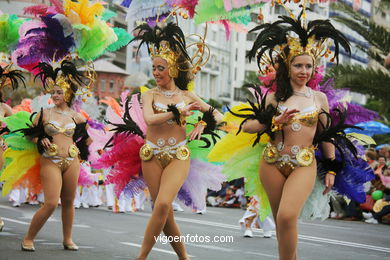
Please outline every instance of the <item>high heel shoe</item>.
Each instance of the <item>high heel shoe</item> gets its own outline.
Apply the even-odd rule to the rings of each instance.
[[[0,233],[3,229],[4,225],[5,225],[3,220],[1,218],[0,221]]]
[[[75,244],[67,244],[63,243],[64,250],[74,251],[78,251],[79,249],[79,247]]]
[[[35,248],[33,244],[31,245],[25,245],[22,240],[21,245],[21,250],[23,251],[34,252],[35,250]]]

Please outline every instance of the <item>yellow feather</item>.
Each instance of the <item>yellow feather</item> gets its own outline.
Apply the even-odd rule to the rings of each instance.
[[[91,25],[94,23],[96,15],[97,16],[101,16],[104,11],[104,9],[103,2],[100,2],[94,3],[90,5],[88,0],[79,0],[78,2],[74,2],[70,0],[65,0],[64,3],[64,7],[65,15],[71,18],[72,23],[75,22],[87,25]]]
[[[2,195],[5,196],[10,192],[14,185],[30,168],[36,164],[37,160],[40,156],[36,149],[32,150],[13,150],[9,148],[3,153],[3,159],[7,158],[11,158],[12,160],[6,167],[0,177],[0,181],[5,181],[2,191]]]
[[[210,152],[208,156],[208,159],[213,162],[224,162],[228,160],[243,149],[252,145],[258,134],[252,134],[241,132],[237,135],[236,134],[238,131],[239,126],[243,120],[243,119],[235,116],[229,112],[224,114],[223,121],[227,122],[227,126],[225,126],[224,130],[228,131],[228,134],[223,137],[214,147]],[[248,108],[251,106],[247,103],[240,103],[242,104],[232,107],[231,110],[232,112],[240,114],[247,114],[251,112],[240,112],[239,110],[244,108]],[[260,139],[260,143],[264,144],[268,143],[270,138],[267,134],[263,134]]]
[[[365,145],[374,145],[376,144],[375,140],[371,137],[363,134],[355,133],[350,133],[346,135],[348,136],[346,137],[350,137],[358,141],[360,144]]]
[[[140,86],[140,92],[143,93],[150,90],[150,89],[145,86]]]

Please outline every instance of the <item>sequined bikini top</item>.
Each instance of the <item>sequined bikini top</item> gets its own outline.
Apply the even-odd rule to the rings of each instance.
[[[318,121],[318,117],[319,113],[318,109],[314,106],[310,106],[295,114],[293,118],[292,118],[288,121],[287,125],[292,125],[290,124],[298,123],[308,127],[311,127],[316,125]],[[278,107],[279,112],[281,113],[285,110],[289,108],[280,104]]]
[[[69,123],[62,127],[60,123],[56,121],[50,121],[44,125],[45,132],[50,136],[53,136],[59,134],[64,134],[65,136],[72,137],[75,131],[76,125],[75,123]]]
[[[154,102],[153,100],[153,108],[155,113],[165,113],[169,111],[167,111],[168,107],[168,106],[164,104],[158,102]],[[186,105],[184,101],[181,102],[175,105],[178,109],[180,108],[184,108]]]

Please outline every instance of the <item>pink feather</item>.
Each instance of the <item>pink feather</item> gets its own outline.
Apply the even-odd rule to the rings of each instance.
[[[47,26],[40,20],[30,20],[32,21],[28,21],[22,24],[19,29],[20,40],[25,39],[26,37],[26,33],[32,29],[40,28],[44,28]]]
[[[124,123],[122,118],[110,107],[108,107],[106,111],[106,119],[111,122],[116,124],[118,123],[122,124]]]
[[[131,103],[130,114],[135,123],[139,126],[143,133],[145,134],[147,130],[147,126],[143,116],[142,108],[141,105],[138,100],[138,94],[134,94],[136,95],[132,95],[131,99]]]
[[[390,188],[390,176],[386,176],[381,174],[380,177],[381,180],[383,185],[388,188]]]
[[[78,184],[84,186],[86,186],[94,184],[95,178],[96,176],[90,172],[91,169],[89,165],[87,165],[84,163],[83,162],[80,166],[80,174],[78,180]]]
[[[108,141],[113,135],[113,132],[100,130],[89,127],[87,130],[89,135],[92,140],[92,142],[89,146],[88,148],[90,153],[88,158],[91,163],[94,163],[98,161],[98,160],[101,156],[99,152],[103,149],[105,145]]]
[[[122,92],[120,96],[121,98],[122,108],[124,111],[124,106],[127,98],[130,91],[131,90],[126,90]]]
[[[139,151],[141,147],[144,143],[144,140],[138,136],[122,134],[114,135],[113,145],[112,149],[105,152],[97,162],[93,164],[93,167],[98,169],[103,168],[112,169],[109,174],[106,178],[106,183],[110,183],[115,184],[114,190],[118,198],[123,190],[127,183],[133,178],[138,178],[141,171],[141,160],[139,156]],[[126,158],[124,161],[124,154]]]
[[[229,12],[230,11],[232,10],[231,0],[224,0],[224,4],[225,10]]]
[[[62,2],[59,0],[50,0],[50,1],[55,7],[58,13],[64,14],[64,11]]]

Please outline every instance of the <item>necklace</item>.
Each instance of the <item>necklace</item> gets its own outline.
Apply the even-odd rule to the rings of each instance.
[[[309,98],[309,96],[310,98],[312,94],[312,90],[311,89],[306,87],[306,91],[305,92],[293,91],[293,94],[297,96],[301,96]]]
[[[157,88],[158,92],[159,92],[165,96],[165,97],[170,98],[171,98],[178,93],[178,89],[177,87],[172,91],[166,91],[162,90],[159,86]]]
[[[53,107],[53,111],[60,114],[67,116],[70,115],[70,110],[69,109],[65,111],[61,111],[54,108]]]

